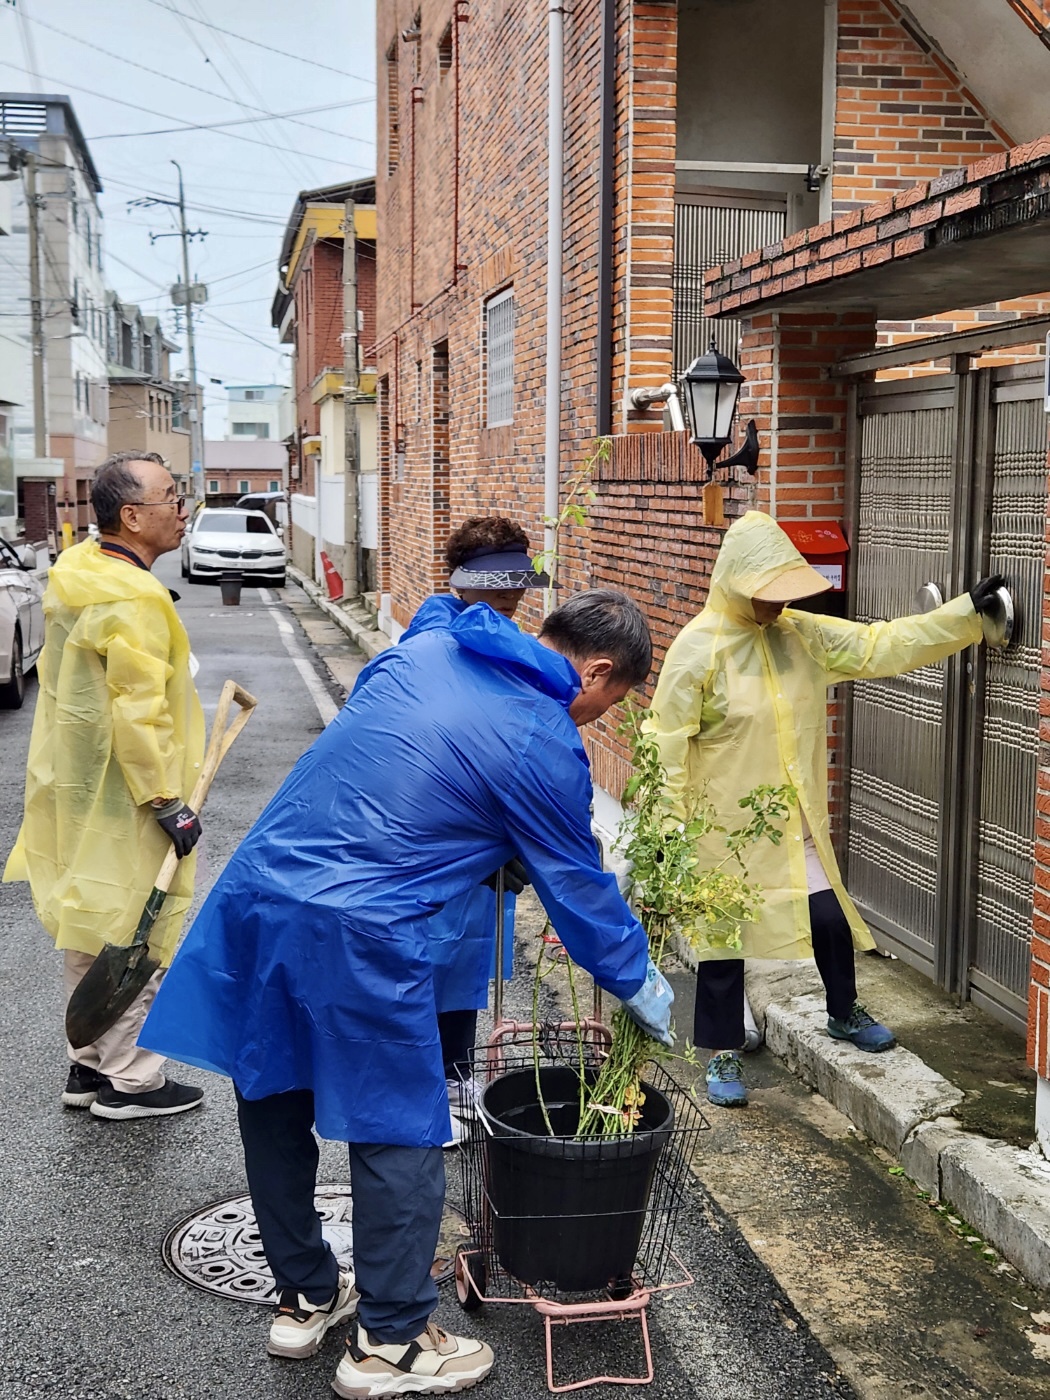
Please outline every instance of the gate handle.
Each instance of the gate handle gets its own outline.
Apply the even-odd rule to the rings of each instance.
[[[944,599],[939,585],[931,581],[926,583],[920,587],[915,596],[915,605],[918,613],[928,613],[943,605]]]
[[[1014,634],[1016,622],[1016,611],[1012,594],[1006,586],[997,589],[995,609],[981,614],[981,619],[985,642],[988,647],[995,650],[1005,650],[1010,644]]]

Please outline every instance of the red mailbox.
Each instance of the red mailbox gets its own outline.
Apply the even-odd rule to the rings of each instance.
[[[792,520],[777,522],[809,564],[831,583],[833,592],[844,593],[846,581],[846,563],[849,546],[839,524],[834,521]]]

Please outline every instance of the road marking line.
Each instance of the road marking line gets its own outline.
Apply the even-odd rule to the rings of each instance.
[[[282,614],[276,601],[272,601],[268,590],[258,589],[268,612],[275,624],[285,648],[302,679],[315,705],[323,724],[327,726],[338,715],[339,709],[298,647],[295,638],[295,627]]]

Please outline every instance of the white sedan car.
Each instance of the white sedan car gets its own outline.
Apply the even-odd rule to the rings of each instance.
[[[42,604],[48,565],[46,554],[40,567],[36,551],[28,546],[15,547],[0,538],[0,708],[15,709],[22,707],[26,688],[25,676],[35,665],[44,644],[44,617]]]
[[[261,511],[232,508],[215,508],[203,507],[195,514],[183,538],[181,549],[182,576],[191,582],[217,581],[225,574],[237,573],[250,580],[285,586],[286,551],[279,535],[267,515]]]

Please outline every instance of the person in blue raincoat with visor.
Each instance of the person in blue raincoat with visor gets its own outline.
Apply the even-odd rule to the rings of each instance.
[[[471,890],[515,856],[521,860],[571,956],[648,1031],[669,1044],[671,990],[650,959],[645,934],[601,864],[590,827],[591,778],[577,727],[597,718],[649,674],[652,648],[644,616],[629,599],[609,590],[579,593],[546,619],[539,638],[527,636],[487,605],[468,606],[454,621],[383,653],[340,714],[302,757],[220,876],[168,972],[139,1041],[153,1049],[233,1078],[248,1181],[264,1249],[280,1297],[267,1344],[272,1354],[310,1356],[334,1324],[352,1316],[350,1339],[332,1384],[339,1396],[442,1392],[466,1388],[487,1374],[494,1358],[486,1343],[447,1335],[429,1321],[438,1296],[431,1274],[444,1200],[443,1144],[450,1136],[449,1108],[437,1024],[430,919],[441,906]],[[322,1137],[348,1142],[354,1207],[354,1271],[342,1273],[324,1240],[314,1202],[318,1157],[313,1125]]]
[[[496,890],[483,884],[446,903],[431,919],[430,938],[444,1070],[450,1103],[452,1136],[446,1146],[451,1147],[461,1141],[476,1111],[470,1058],[476,1039],[478,1012],[487,1006],[495,936]],[[450,536],[444,551],[454,593],[436,594],[423,602],[400,640],[402,644],[430,629],[449,626],[467,607],[482,602],[512,621],[527,590],[547,588],[550,578],[533,567],[529,537],[518,523],[502,516],[476,516],[467,518]],[[505,869],[504,920],[504,954],[502,974],[508,981],[513,972],[513,942],[516,899],[527,877],[519,862],[513,861]],[[366,684],[369,671],[366,667],[357,685]]]

